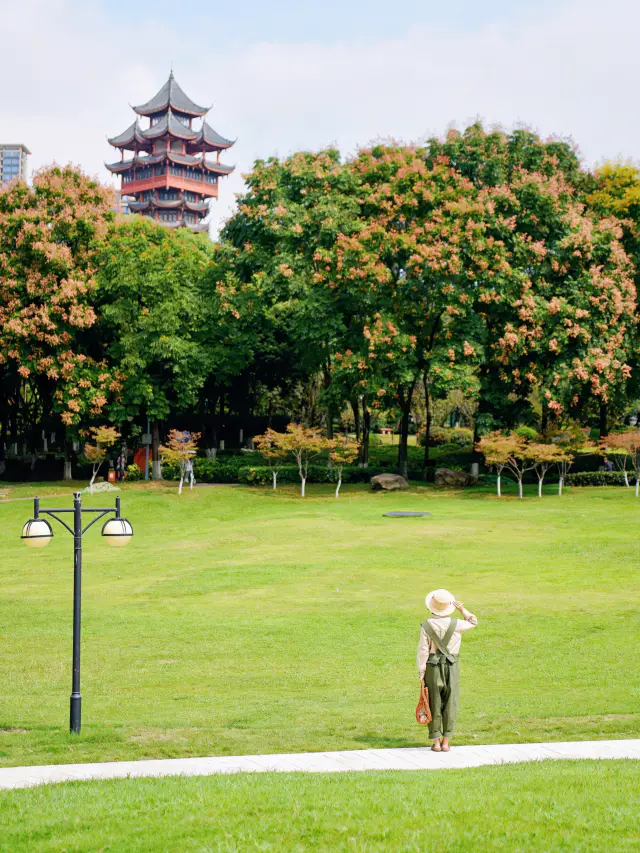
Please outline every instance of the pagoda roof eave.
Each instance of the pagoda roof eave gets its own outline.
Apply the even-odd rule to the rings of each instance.
[[[131,126],[119,135],[112,138],[108,138],[108,141],[113,147],[125,149],[130,148],[133,143],[136,143],[140,145],[144,145],[148,143],[143,136],[136,119]]]
[[[198,105],[187,96],[178,84],[171,71],[168,81],[161,88],[152,99],[144,104],[132,107],[138,115],[150,117],[163,112],[167,109],[171,109],[182,114],[194,117],[200,117],[206,114],[211,108]]]

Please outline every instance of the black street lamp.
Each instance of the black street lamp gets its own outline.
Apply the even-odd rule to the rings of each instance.
[[[80,492],[74,492],[73,508],[40,509],[39,497],[34,498],[34,517],[25,523],[21,537],[29,547],[41,548],[47,545],[53,536],[51,525],[41,516],[46,515],[52,517],[74,536],[74,587],[73,610],[73,645],[72,690],[70,702],[70,732],[79,734],[81,727],[80,660],[82,556],[82,536],[94,524],[109,513],[115,513],[115,517],[106,521],[102,529],[102,535],[108,544],[118,546],[127,544],[133,536],[133,530],[129,521],[120,516],[120,497],[115,498],[115,508],[82,508]],[[58,513],[74,513],[73,528],[57,516]],[[82,513],[98,513],[83,529]]]

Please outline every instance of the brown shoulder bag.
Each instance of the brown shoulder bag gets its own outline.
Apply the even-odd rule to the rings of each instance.
[[[420,724],[429,724],[432,720],[432,716],[429,705],[428,688],[421,681],[420,695],[418,703],[416,707],[416,721]]]

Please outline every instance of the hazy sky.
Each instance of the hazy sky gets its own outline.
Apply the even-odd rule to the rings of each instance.
[[[120,158],[105,140],[127,128],[134,116],[128,105],[147,101],[166,80],[171,62],[178,82],[195,101],[214,105],[208,120],[221,134],[239,140],[223,159],[238,166],[233,178],[221,181],[221,201],[212,203],[214,230],[234,206],[234,197],[254,159],[337,143],[346,154],[380,136],[413,141],[481,117],[489,124],[527,123],[544,134],[572,135],[589,165],[606,157],[640,157],[640,112],[638,93],[640,74],[640,3],[635,0],[454,0],[436,3],[431,0],[325,0],[321,3],[283,0],[207,4],[157,0],[0,0],[0,142],[24,142],[32,150],[31,168],[53,161],[75,163],[109,183],[113,180],[102,164]]]

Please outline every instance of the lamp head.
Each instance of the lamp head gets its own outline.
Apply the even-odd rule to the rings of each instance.
[[[24,525],[21,537],[29,547],[36,548],[42,548],[46,546],[53,537],[52,529],[48,521],[39,517],[40,518],[31,519]]]
[[[130,541],[133,536],[133,531],[132,526],[128,520],[124,518],[116,517],[118,518],[112,518],[105,522],[102,528],[102,535],[107,543],[112,546],[120,547],[125,545]]]

